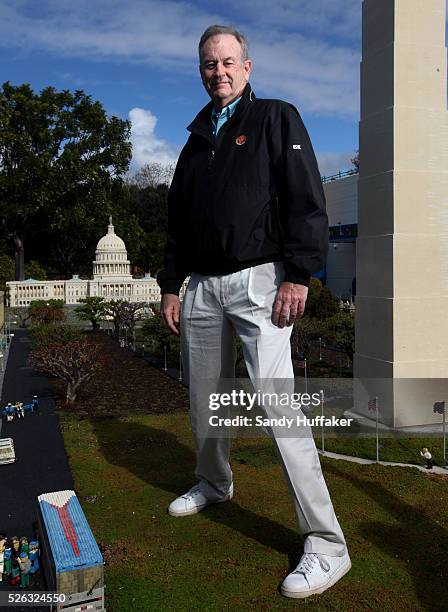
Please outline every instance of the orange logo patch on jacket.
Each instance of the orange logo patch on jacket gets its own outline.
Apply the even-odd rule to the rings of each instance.
[[[237,137],[235,141],[237,145],[242,145],[246,142],[247,138],[245,135],[241,135]]]

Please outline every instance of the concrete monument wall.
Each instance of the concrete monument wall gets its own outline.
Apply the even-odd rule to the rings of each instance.
[[[380,396],[380,416],[382,421],[397,427],[440,422],[440,415],[432,413],[432,405],[437,401],[448,400],[447,386],[448,372],[448,124],[447,101],[447,52],[445,44],[446,0],[363,0],[363,42],[361,72],[360,167],[358,206],[356,329],[356,347],[354,375],[360,381],[355,387],[355,411],[368,415],[367,401],[376,395]],[[381,385],[374,378],[385,378]]]

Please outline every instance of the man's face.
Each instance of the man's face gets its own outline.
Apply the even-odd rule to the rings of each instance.
[[[204,86],[217,108],[223,108],[241,95],[249,78],[252,67],[251,60],[242,61],[242,50],[240,44],[234,36],[227,34],[223,34],[209,38],[202,48],[201,55],[200,72]]]

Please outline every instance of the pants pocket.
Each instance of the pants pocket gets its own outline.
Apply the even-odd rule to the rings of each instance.
[[[249,268],[247,292],[249,301],[252,306],[259,307],[263,307],[267,306],[272,307],[274,301],[279,287],[284,277],[284,268],[282,262],[270,262]]]

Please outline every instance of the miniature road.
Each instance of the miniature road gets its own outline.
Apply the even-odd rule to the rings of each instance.
[[[34,413],[26,413],[25,418],[8,422],[3,420],[1,434],[2,438],[13,438],[17,460],[14,464],[0,465],[0,533],[4,533],[9,537],[16,535],[30,537],[34,535],[33,524],[37,519],[37,496],[43,493],[74,488],[67,458],[55,411],[55,405],[50,384],[46,377],[27,366],[28,355],[30,348],[30,338],[28,332],[21,330],[14,330],[15,335],[11,345],[3,383],[1,398],[1,406],[18,401],[29,403],[35,394],[39,399],[39,410]],[[41,571],[30,582],[30,587],[26,590],[43,590]],[[3,581],[0,585],[0,591],[23,591]],[[23,607],[28,612],[44,608]],[[13,607],[18,611],[21,607]]]
[[[3,386],[4,375],[5,375],[9,353],[9,345],[4,348],[0,348],[0,396],[1,398],[1,393]],[[0,418],[0,438],[1,436],[2,424],[2,420]]]

